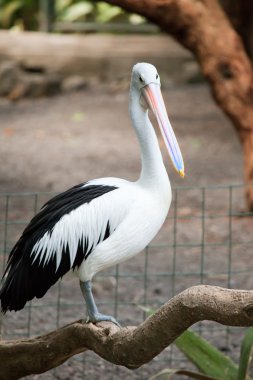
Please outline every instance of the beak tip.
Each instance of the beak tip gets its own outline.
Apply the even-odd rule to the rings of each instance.
[[[182,169],[178,171],[181,177],[184,178],[185,176],[184,169]]]

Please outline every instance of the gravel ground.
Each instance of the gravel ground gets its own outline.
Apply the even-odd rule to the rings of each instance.
[[[231,189],[226,185],[242,183],[242,163],[241,148],[232,127],[216,107],[205,85],[196,85],[176,88],[172,87],[165,90],[164,95],[171,121],[181,146],[186,166],[186,177],[184,181],[174,173],[165,150],[164,157],[173,188],[180,186],[179,190],[175,190],[170,215],[164,226],[147,251],[140,254],[136,258],[98,276],[94,286],[97,300],[103,312],[116,313],[123,326],[137,324],[145,317],[137,305],[145,304],[156,307],[174,294],[191,285],[204,283],[249,289],[253,287],[252,270],[252,244],[250,237],[253,225],[252,218],[245,216],[228,216],[244,211],[243,190],[240,186]],[[46,99],[24,100],[17,103],[11,103],[5,100],[0,100],[0,179],[0,218],[2,222],[6,214],[6,192],[50,192],[61,191],[73,185],[91,178],[107,176],[117,176],[132,180],[137,179],[140,168],[140,152],[128,116],[128,95],[126,91],[115,92],[103,87]],[[77,319],[83,317],[83,305],[77,279],[69,275],[61,283],[52,288],[42,300],[36,300],[22,312],[8,314],[2,325],[5,338],[40,334]],[[45,375],[33,376],[33,379],[145,379],[167,366],[188,366],[175,348],[169,348],[149,364],[134,372],[111,365],[91,353],[75,357],[57,369]],[[14,195],[9,199],[8,226],[0,223],[0,237],[1,251],[9,250],[34,212],[50,195],[42,194],[37,197],[29,194],[21,196]],[[237,357],[241,336],[241,329],[232,329],[231,334],[223,327],[210,323],[205,323],[197,329],[202,329],[204,335],[220,348]],[[206,186],[205,191],[199,186]]]

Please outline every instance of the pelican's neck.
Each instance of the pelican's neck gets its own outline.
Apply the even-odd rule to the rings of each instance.
[[[140,104],[139,97],[139,92],[132,87],[131,86],[130,93],[130,101],[129,106],[130,114],[133,126],[136,131],[139,142],[141,149],[141,159],[142,165],[140,177],[138,181],[147,183],[164,181],[168,182],[168,177],[163,161],[156,134],[148,116],[148,111],[144,110]]]

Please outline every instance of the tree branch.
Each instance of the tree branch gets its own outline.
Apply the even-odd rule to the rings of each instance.
[[[224,325],[235,326],[253,326],[253,291],[233,290],[225,289],[218,287],[201,285],[189,288],[170,300],[150,317],[137,327],[130,327],[120,328],[113,324],[105,322],[96,325],[86,324],[81,321],[77,321],[45,335],[34,338],[0,342],[0,354],[1,370],[0,379],[17,379],[30,374],[36,374],[45,372],[61,364],[74,355],[90,349],[109,362],[132,369],[137,368],[148,362],[158,354],[194,323],[204,320],[215,321]]]

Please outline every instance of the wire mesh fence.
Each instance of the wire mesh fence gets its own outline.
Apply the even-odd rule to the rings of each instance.
[[[253,289],[253,213],[245,211],[244,200],[245,187],[241,185],[232,185],[228,186],[173,188],[173,200],[168,217],[159,234],[145,250],[133,259],[103,272],[96,276],[93,287],[97,303],[102,312],[114,315],[123,326],[139,324],[147,316],[141,306],[147,306],[156,309],[175,294],[190,286],[198,284],[209,284],[232,288]],[[62,280],[49,290],[43,299],[34,300],[26,305],[25,309],[16,313],[8,313],[1,321],[1,333],[3,338],[8,339],[33,336],[47,332],[85,316],[85,308],[77,278],[72,274],[68,274]],[[41,379],[96,379],[100,378],[107,379],[119,378],[130,379],[144,379],[167,366],[174,367],[190,367],[183,356],[172,345],[150,363],[134,372],[108,364],[91,352],[76,356],[58,368],[40,376]],[[48,193],[0,194],[0,271],[3,271],[10,250],[31,218],[37,211],[52,195]],[[238,358],[243,329],[235,328],[228,328],[209,322],[202,322],[193,327],[210,341],[233,357]]]

